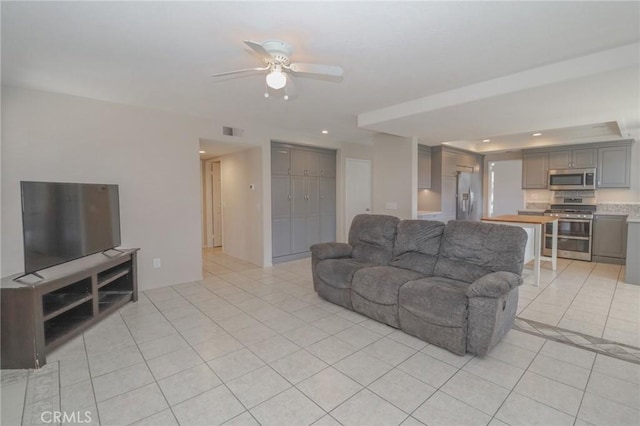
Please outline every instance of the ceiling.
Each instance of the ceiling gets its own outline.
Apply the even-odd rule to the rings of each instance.
[[[549,134],[545,144],[562,144],[602,137],[602,126],[609,126],[608,138],[640,137],[640,2],[159,2],[1,2],[2,25],[2,83],[206,117],[229,126],[247,128],[254,126],[277,128],[317,137],[324,128],[334,141],[366,141],[374,131],[419,138],[422,143],[433,145],[445,142],[477,151],[505,150],[535,143],[522,136],[538,130]],[[210,74],[261,65],[242,40],[280,39],[294,45],[293,61],[341,65],[346,73],[340,81],[295,76],[298,98],[290,101],[264,96],[264,77],[259,74],[213,79]],[[483,145],[482,139],[501,141]]]

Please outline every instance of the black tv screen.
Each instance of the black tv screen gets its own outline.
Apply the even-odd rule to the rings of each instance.
[[[48,267],[119,246],[120,241],[119,194],[117,185],[103,184],[40,182],[21,181],[25,275]]]

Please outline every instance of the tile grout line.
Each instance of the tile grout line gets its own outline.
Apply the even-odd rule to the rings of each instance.
[[[594,369],[597,358],[598,355],[596,355],[593,360],[585,386],[576,414],[574,421],[574,426],[577,421],[579,417],[581,411],[584,398],[587,393],[587,389]]]

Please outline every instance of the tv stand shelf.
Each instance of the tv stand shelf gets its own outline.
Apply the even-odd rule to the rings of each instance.
[[[136,259],[138,249],[127,249],[115,256],[106,256],[102,254],[95,254],[46,269],[38,272],[44,278],[34,282],[25,282],[26,278],[16,281],[12,280],[19,275],[2,278],[1,285],[1,322],[0,326],[1,368],[39,368],[46,364],[46,355],[54,349],[91,326],[130,301],[137,301],[137,272]]]

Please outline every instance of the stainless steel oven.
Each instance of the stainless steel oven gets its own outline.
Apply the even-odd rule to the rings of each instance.
[[[544,212],[545,216],[558,217],[558,257],[581,260],[591,261],[592,255],[593,212],[589,211],[582,211],[571,209],[557,209]],[[550,256],[552,249],[552,224],[547,224],[545,228],[545,238],[543,252],[544,256]]]

